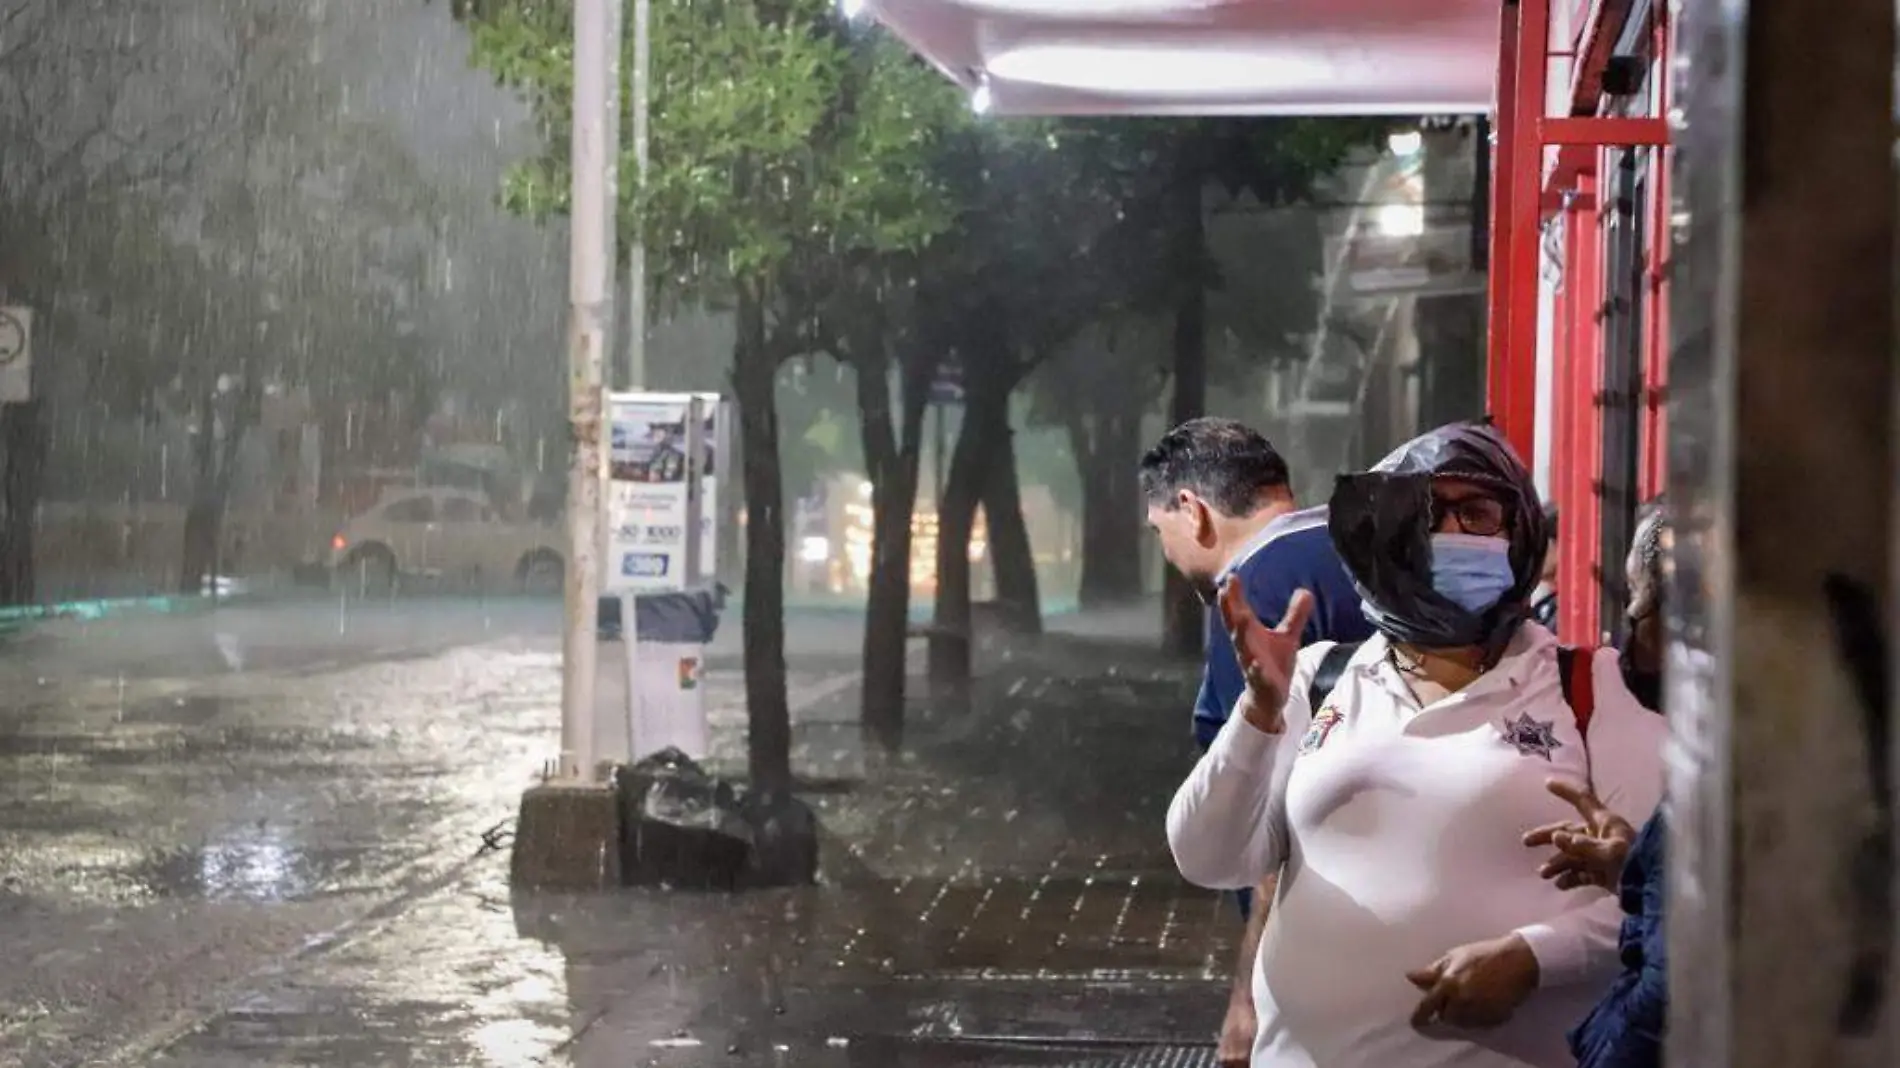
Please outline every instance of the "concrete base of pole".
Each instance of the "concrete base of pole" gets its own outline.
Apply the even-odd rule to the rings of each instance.
[[[575,892],[599,891],[617,888],[621,883],[619,847],[620,815],[616,792],[606,784],[554,783],[536,785],[524,793],[519,811],[511,863],[512,889]]]

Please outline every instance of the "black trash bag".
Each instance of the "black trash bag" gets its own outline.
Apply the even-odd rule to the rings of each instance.
[[[815,813],[808,805],[789,794],[753,791],[746,794],[740,802],[741,814],[750,828],[752,845],[744,881],[748,888],[760,888],[813,885],[816,881],[819,864],[819,824]]]
[[[1330,503],[1329,529],[1336,548],[1363,599],[1366,618],[1390,640],[1431,648],[1483,646],[1487,663],[1496,661],[1529,614],[1530,597],[1539,583],[1549,538],[1546,515],[1531,475],[1502,434],[1486,422],[1454,424],[1428,432],[1399,447],[1367,473],[1338,477]],[[1496,491],[1509,507],[1510,558],[1516,583],[1494,606],[1482,614],[1473,614],[1433,589],[1431,547],[1431,484],[1434,479],[1456,479],[1485,485]]]
[[[646,592],[634,594],[637,639],[642,642],[659,642],[683,644],[705,644],[711,642],[718,627],[729,591],[722,583],[684,590]],[[624,603],[621,595],[611,594],[598,598],[597,631],[600,641],[621,640],[624,636]]]
[[[743,884],[752,850],[752,829],[730,784],[713,778],[682,752],[671,747],[616,771],[615,783],[622,815],[620,848],[623,884],[634,886],[660,885],[682,889],[735,890]]]

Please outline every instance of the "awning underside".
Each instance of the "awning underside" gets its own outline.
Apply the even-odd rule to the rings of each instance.
[[[1499,6],[1495,0],[962,0],[867,0],[868,11],[921,55],[973,93],[986,85],[989,104],[997,114],[1301,114],[1449,114],[1483,112],[1491,105],[1498,58]]]

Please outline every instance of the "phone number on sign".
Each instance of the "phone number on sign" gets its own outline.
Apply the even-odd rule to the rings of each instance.
[[[670,559],[668,555],[657,553],[628,553],[622,557],[621,571],[622,577],[635,578],[661,578],[668,574]]]

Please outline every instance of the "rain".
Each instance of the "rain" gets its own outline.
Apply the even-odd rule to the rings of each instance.
[[[1484,276],[1473,254],[1483,127],[1477,119],[1055,119],[999,117],[867,20],[814,1],[680,0],[653,4],[652,173],[642,188],[623,129],[605,421],[590,443],[571,430],[569,6],[498,0],[0,0],[0,810],[0,1063],[28,1066],[1211,1064],[1240,927],[1218,897],[1179,879],[1161,831],[1168,800],[1196,757],[1189,719],[1201,673],[1204,609],[1147,532],[1137,461],[1172,423],[1202,415],[1242,420],[1276,443],[1304,500],[1428,426],[1478,414],[1483,402]],[[564,776],[562,629],[570,617],[569,458],[583,444],[604,474],[603,585],[589,741],[623,820],[675,820],[687,844],[664,863],[615,837],[616,887],[547,889],[520,878],[523,794]],[[649,604],[693,595],[714,624],[692,638],[649,636]],[[650,761],[662,690],[684,767]],[[731,830],[736,814],[770,810],[809,831]],[[641,774],[687,792],[659,817]],[[627,321],[629,277],[645,277],[646,323]],[[726,864],[702,845],[721,834],[751,851]]]

